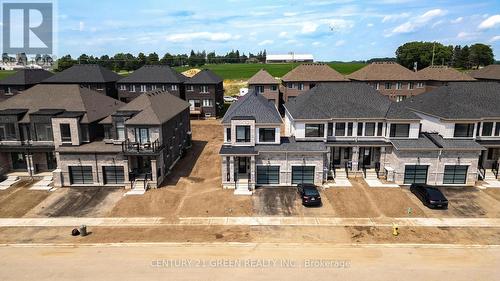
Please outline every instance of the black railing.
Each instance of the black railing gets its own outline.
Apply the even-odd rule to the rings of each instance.
[[[248,186],[247,187],[250,192],[251,190],[251,175],[252,174],[248,173]]]
[[[494,162],[493,164],[492,162],[492,171],[494,174],[496,179],[497,178],[498,178],[499,163],[498,162]]]
[[[478,169],[479,170],[478,177],[479,180],[484,180],[486,172],[486,171],[482,164],[479,164]]]
[[[132,181],[140,180],[145,180],[143,181],[151,180],[152,182],[152,174],[151,172],[147,172],[143,173],[134,171],[133,172],[129,172],[129,181],[134,182]]]
[[[346,177],[349,178],[349,166],[348,162],[345,162],[345,169]]]
[[[365,179],[366,177],[367,170],[365,165],[363,162],[362,166],[362,170],[364,177]]]
[[[375,165],[375,170],[377,177],[378,178],[379,178],[380,168],[380,162],[376,162]]]
[[[155,153],[159,151],[163,148],[163,146],[157,139],[153,142],[141,143],[135,142],[131,142],[131,141],[127,139],[122,144],[122,152],[135,153]]]

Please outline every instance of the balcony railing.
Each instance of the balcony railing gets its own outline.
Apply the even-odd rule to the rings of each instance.
[[[122,144],[122,151],[125,152],[130,153],[145,154],[149,154],[156,153],[162,150],[163,149],[163,145],[157,140],[153,142],[141,143],[135,142],[131,142],[131,141],[127,139]]]

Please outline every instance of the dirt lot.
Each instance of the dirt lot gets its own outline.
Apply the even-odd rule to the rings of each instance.
[[[46,191],[42,191],[30,190],[29,189],[36,181],[22,180],[11,187],[5,190],[0,190],[0,217],[8,218],[13,217],[20,217],[24,215],[50,195],[50,193]]]
[[[233,190],[221,190],[220,179],[220,157],[218,153],[223,140],[221,124],[219,120],[193,120],[191,124],[193,133],[193,146],[184,158],[178,162],[173,172],[168,177],[161,188],[154,190],[150,190],[142,196],[129,196],[121,200],[109,214],[113,216],[155,216],[172,217],[179,216],[183,217],[200,216],[245,216],[252,215],[252,198],[247,196],[234,196]]]

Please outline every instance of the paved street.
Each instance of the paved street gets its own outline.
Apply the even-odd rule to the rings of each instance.
[[[500,249],[496,247],[470,247],[435,245],[431,246],[393,245],[367,245],[362,247],[345,245],[319,244],[193,244],[172,244],[94,245],[73,247],[41,246],[30,245],[14,247],[0,247],[0,256],[5,257],[0,264],[0,280],[187,280],[345,280],[436,280],[437,276],[456,281],[463,280],[496,280],[500,274]]]

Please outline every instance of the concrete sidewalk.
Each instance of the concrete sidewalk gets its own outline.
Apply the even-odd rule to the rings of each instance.
[[[0,219],[0,227],[76,227],[81,225],[109,227],[144,226],[173,226],[177,225],[190,226],[209,226],[213,225],[236,226],[240,225],[251,226],[329,226],[333,227],[358,226],[386,227],[391,226],[395,223],[401,227],[405,226],[422,227],[483,227],[500,228],[500,219],[496,218],[345,218],[323,217],[192,217],[180,218],[176,221],[167,220],[166,218],[158,217],[118,218],[86,218],[62,217],[60,218],[8,218]]]

